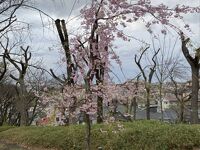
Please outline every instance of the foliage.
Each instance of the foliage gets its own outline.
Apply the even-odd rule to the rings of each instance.
[[[114,123],[108,124],[94,125],[92,129],[91,142],[91,149],[97,149],[99,146],[106,150],[109,149],[117,150],[120,149],[126,150],[135,149],[162,150],[175,149],[191,149],[195,147],[200,147],[200,126],[198,125],[169,124],[163,123],[156,121],[137,121],[133,123]],[[75,125],[77,126],[59,127],[28,127],[12,128],[8,130],[4,131],[0,133],[0,140],[4,140],[19,143],[24,145],[44,147],[45,148],[69,149],[81,149],[85,146],[84,139],[84,125]],[[0,132],[1,130],[6,127],[1,127]]]

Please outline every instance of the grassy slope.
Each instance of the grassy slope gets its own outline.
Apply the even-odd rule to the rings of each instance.
[[[200,125],[171,125],[153,121],[137,121],[133,123],[123,123],[123,129],[117,126],[120,124],[121,126],[122,123],[95,125],[92,128],[92,149],[96,150],[98,147],[102,147],[105,150],[111,149],[116,150],[132,150],[137,149],[157,150],[186,149],[191,149],[195,147],[200,147]],[[67,150],[74,149],[80,150],[84,149],[84,142],[85,132],[83,124],[78,126],[60,127],[31,127],[11,128],[7,130],[2,127],[0,129],[0,140],[5,140],[31,146],[40,146],[46,148],[55,148]],[[104,132],[100,132],[101,128]]]

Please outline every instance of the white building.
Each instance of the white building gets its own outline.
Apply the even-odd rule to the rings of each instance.
[[[167,94],[163,97],[162,101],[162,105],[163,111],[167,109],[169,109],[173,106],[177,105],[177,97],[176,99],[175,95],[171,94]],[[161,112],[161,103],[159,99],[158,102],[158,112]]]

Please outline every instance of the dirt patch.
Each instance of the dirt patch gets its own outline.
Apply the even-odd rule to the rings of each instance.
[[[10,144],[4,143],[0,143],[0,150],[29,150],[27,149],[26,149],[16,144]]]
[[[56,150],[58,149],[48,148],[49,149],[38,147],[33,147],[24,145],[9,143],[11,142],[6,142],[0,141],[0,150]]]

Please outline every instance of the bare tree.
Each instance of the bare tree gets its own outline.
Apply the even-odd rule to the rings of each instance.
[[[24,2],[25,4],[25,0],[1,0],[0,3],[0,7],[1,5],[0,10],[0,33],[1,33],[0,37],[2,37],[4,31],[6,31],[17,19],[15,15],[16,11],[21,7]]]
[[[190,65],[192,73],[192,89],[191,106],[191,123],[196,124],[194,123],[198,123],[198,100],[199,82],[199,71],[200,65],[199,61],[200,57],[200,48],[195,49],[195,56],[193,57],[189,52],[188,46],[186,45],[190,42],[190,38],[186,38],[183,32],[180,33],[182,45],[182,51],[187,61]]]
[[[1,39],[4,35],[4,34],[8,32],[7,30],[17,19],[15,15],[16,11],[20,8],[25,1],[23,0],[1,0],[0,3],[0,37]],[[7,65],[5,57],[5,54],[1,54],[2,62],[1,61],[0,78],[0,82],[3,79],[6,73],[7,69]]]
[[[179,112],[177,112],[179,120],[179,122],[184,122],[186,118],[185,119],[186,113],[185,111],[188,109],[187,106],[187,102],[189,102],[191,98],[191,93],[188,89],[184,83],[180,84],[178,84],[176,80],[175,80],[173,75],[170,75],[170,78],[174,86],[172,93],[174,94],[176,98],[178,103],[177,104],[178,109],[177,111]]]
[[[7,69],[7,62],[6,64],[5,53],[4,55],[3,53],[2,58],[3,59],[0,65],[0,81],[2,81],[6,73]]]
[[[31,125],[35,118],[39,116],[43,111],[48,103],[43,103],[42,99],[40,98],[42,94],[43,93],[45,88],[49,87],[47,82],[49,81],[47,76],[45,70],[39,69],[37,69],[42,67],[36,66],[31,66],[33,67],[29,67],[27,73],[26,77],[27,91],[28,92],[27,95],[29,96],[28,103],[28,107],[29,111],[28,116],[28,125]],[[41,66],[41,61],[40,64]]]
[[[146,96],[146,114],[147,120],[150,120],[150,99],[151,85],[153,76],[156,70],[156,64],[157,66],[155,59],[158,54],[160,50],[159,48],[156,52],[155,50],[155,52],[151,60],[152,60],[153,64],[150,68],[150,71],[147,76],[147,72],[146,74],[145,70],[146,69],[141,66],[141,60],[146,51],[150,48],[148,47],[144,49],[141,54],[138,60],[137,55],[135,55],[135,62],[140,70],[142,75],[144,79],[145,84]]]
[[[50,70],[54,78],[63,84],[67,84],[69,86],[73,85],[74,83],[73,77],[76,70],[75,66],[72,59],[73,56],[72,56],[69,45],[69,39],[67,30],[65,22],[65,20],[63,20],[57,19],[55,22],[56,26],[60,39],[62,46],[64,50],[66,63],[67,77],[64,76],[63,79],[61,79],[55,75],[52,69]]]
[[[73,86],[75,85],[74,76],[77,70],[77,68],[74,63],[75,56],[73,56],[70,50],[69,39],[69,37],[66,25],[65,20],[56,19],[55,23],[60,40],[60,41],[62,45],[63,50],[64,50],[66,65],[67,76],[65,75],[63,75],[63,78],[58,77],[53,71],[51,68],[50,71],[52,75],[62,86],[62,87],[67,86]],[[69,123],[72,123],[73,118],[72,120],[71,113],[73,112],[69,112],[69,116],[68,117]],[[63,111],[64,110],[66,109],[64,105],[62,107]],[[68,110],[70,111],[74,110],[72,109]],[[65,116],[64,112],[63,115]],[[76,100],[75,98],[74,100]]]
[[[164,35],[163,39],[157,38],[152,38],[152,40],[154,51],[155,51],[157,46],[161,47],[160,48],[159,56],[158,54],[156,57],[156,64],[157,62],[155,76],[157,80],[159,85],[158,88],[159,92],[158,97],[159,95],[159,101],[161,113],[161,119],[163,122],[164,117],[163,106],[163,96],[165,93],[165,82],[169,79],[175,68],[179,70],[180,70],[179,66],[181,61],[181,57],[176,55],[174,51],[176,47],[177,40],[178,38],[175,39],[174,43],[171,42],[171,39],[169,39],[169,43],[166,39],[166,35]]]
[[[28,103],[26,99],[27,99],[27,92],[25,82],[25,76],[27,72],[27,69],[29,65],[29,62],[31,58],[31,54],[29,51],[29,46],[25,47],[27,48],[20,47],[22,54],[21,55],[15,54],[13,54],[13,55],[17,55],[23,58],[19,60],[12,58],[11,54],[12,56],[12,54],[9,50],[4,47],[5,49],[5,56],[8,61],[15,67],[18,72],[18,77],[15,76],[17,75],[11,74],[10,73],[10,77],[14,80],[16,81],[16,82],[18,97],[19,102],[18,103],[18,107],[17,107],[21,117],[20,120],[20,125],[24,126],[27,125],[28,121],[28,116],[27,112],[28,107]]]
[[[17,93],[16,92],[15,86],[9,83],[3,83],[1,84],[0,85],[0,126],[1,126],[5,123],[9,124],[10,125],[14,125],[9,123],[11,120],[11,118],[16,118],[14,117],[13,117],[16,112],[11,112],[11,110],[12,110],[15,103]]]
[[[134,95],[135,95],[132,100],[131,103],[130,110],[129,110],[131,114],[132,110],[133,107],[133,119],[136,120],[137,105],[138,96],[139,90],[139,79],[141,76],[142,75],[138,75],[137,78],[136,82],[135,83],[135,91]]]

